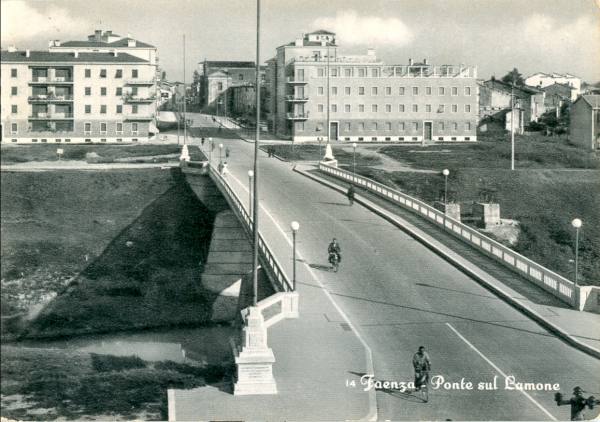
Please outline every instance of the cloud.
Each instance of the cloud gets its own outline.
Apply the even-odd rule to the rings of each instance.
[[[340,12],[334,17],[321,17],[316,19],[311,26],[315,29],[322,29],[329,30],[336,33],[340,45],[353,45],[384,46],[388,45],[401,46],[405,45],[411,42],[414,36],[412,30],[398,18],[391,17],[385,18],[374,16],[362,16],[353,10]]]
[[[34,7],[31,2],[16,0],[10,0],[0,2],[1,10],[1,34],[2,42],[15,44],[19,42],[24,42],[34,40],[39,41],[39,38],[60,38],[61,35],[66,34],[80,33],[90,28],[90,23],[79,17],[73,17],[68,10],[57,6],[55,3],[50,2],[46,4],[40,2],[36,5],[49,6],[43,12]]]

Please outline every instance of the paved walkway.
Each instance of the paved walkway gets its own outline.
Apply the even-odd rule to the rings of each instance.
[[[385,217],[394,219],[399,226],[414,234],[444,256],[460,262],[466,270],[479,278],[482,282],[506,293],[514,303],[511,304],[531,310],[539,315],[544,315],[544,320],[576,340],[600,351],[600,315],[588,312],[581,312],[573,309],[558,299],[512,271],[475,250],[449,233],[444,232],[426,220],[367,191],[357,188],[357,201],[366,205]],[[341,187],[345,193],[348,184],[319,172],[312,166],[300,166],[298,170],[325,183]]]

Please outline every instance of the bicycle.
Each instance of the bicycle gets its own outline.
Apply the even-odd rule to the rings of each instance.
[[[419,378],[416,377],[417,382],[415,384],[415,391],[419,391],[421,394],[421,398],[423,402],[427,403],[429,398],[428,393],[428,389],[429,375],[428,371],[422,371],[421,370]]]

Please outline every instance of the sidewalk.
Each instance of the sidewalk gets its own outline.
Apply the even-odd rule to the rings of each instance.
[[[509,269],[490,259],[449,234],[441,231],[427,221],[412,213],[360,188],[356,188],[356,202],[365,206],[410,234],[418,240],[466,273],[510,304],[571,345],[595,357],[600,359],[600,315],[588,312],[574,310],[553,296],[524,279]],[[299,166],[294,170],[345,195],[348,184],[318,172],[313,166]]]

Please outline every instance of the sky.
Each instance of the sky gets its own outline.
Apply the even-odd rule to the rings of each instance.
[[[261,62],[274,56],[276,47],[291,41],[312,30],[325,29],[336,33],[340,53],[364,53],[369,48],[375,48],[379,59],[388,64],[407,64],[409,57],[419,61],[427,57],[434,64],[466,64],[478,66],[479,78],[500,77],[516,66],[524,76],[540,71],[545,72],[571,73],[589,82],[600,82],[600,0],[261,0]],[[183,34],[186,39],[186,80],[190,82],[192,73],[202,60],[256,60],[256,0],[1,0],[1,44],[4,50],[11,44],[21,49],[47,49],[49,39],[84,40],[96,29],[111,30],[120,35],[127,35],[156,46],[159,52],[160,64],[170,80],[183,80]]]

